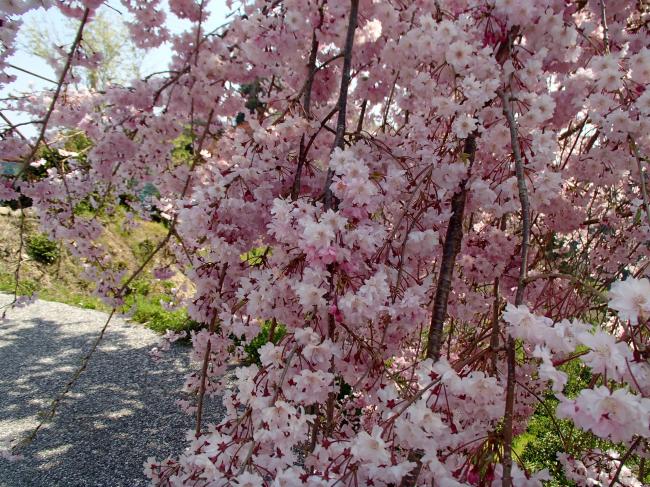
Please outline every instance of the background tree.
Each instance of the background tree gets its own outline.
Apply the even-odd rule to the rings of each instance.
[[[84,61],[73,66],[71,73],[77,84],[95,90],[104,90],[108,84],[124,84],[140,77],[143,53],[132,41],[127,27],[119,14],[108,10],[102,10],[96,14],[83,33],[83,45],[76,55]],[[44,11],[31,16],[24,28],[23,49],[45,60],[57,70],[64,62],[68,48],[79,25],[79,20],[66,18],[63,25],[51,23],[47,18],[52,12]]]

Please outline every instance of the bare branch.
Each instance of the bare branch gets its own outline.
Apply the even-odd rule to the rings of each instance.
[[[14,65],[10,63],[6,63],[8,67],[25,73],[43,80],[54,84],[58,84],[58,82],[38,74],[31,71]]]

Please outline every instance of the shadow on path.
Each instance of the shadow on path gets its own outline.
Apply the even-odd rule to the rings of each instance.
[[[157,340],[156,335],[140,326],[132,325],[118,319],[109,325],[106,335],[76,384],[59,406],[56,416],[41,429],[36,439],[21,451],[25,459],[12,463],[0,460],[0,487],[34,486],[134,486],[147,485],[143,472],[143,463],[149,455],[160,458],[178,454],[184,449],[186,432],[194,426],[193,418],[182,413],[174,402],[180,398],[184,374],[188,371],[188,346],[177,345],[156,364],[147,353]],[[10,321],[0,324],[0,442],[23,436],[37,424],[37,416],[63,388],[87,352],[106,318],[106,314],[40,301],[33,305],[10,314]],[[217,420],[223,410],[219,400],[208,400],[206,406],[207,419]]]

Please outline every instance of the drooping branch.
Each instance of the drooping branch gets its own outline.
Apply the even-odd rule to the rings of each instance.
[[[298,344],[292,348],[292,349],[286,359],[284,368],[278,382],[275,387],[274,394],[269,404],[274,405],[276,402],[282,389],[282,386],[286,377],[287,372],[291,366],[293,358],[298,350]],[[236,475],[241,475],[245,470],[252,457],[254,451],[257,443],[253,440],[244,459],[241,464],[240,468]]]
[[[344,59],[339,96],[336,108],[338,113],[335,137],[331,152],[337,148],[344,149],[344,139],[346,124],[346,112],[352,60],[352,54],[358,14],[359,0],[351,0],[349,19],[344,49]],[[324,212],[332,209],[336,210],[337,203],[331,189],[334,172],[330,166],[327,173],[323,199],[323,206]],[[332,433],[334,426],[334,407],[337,395],[335,392],[329,392],[325,409],[326,418],[323,432],[327,435]],[[328,290],[325,296],[329,306],[335,299],[336,288],[334,275],[335,269],[331,263],[327,265],[328,276]],[[335,327],[335,319],[333,313],[328,313],[328,323],[327,334],[330,339],[334,339]],[[331,357],[329,371],[334,372],[334,358]]]
[[[91,358],[105,335],[106,330],[117,309],[113,308],[89,350],[82,359],[80,365],[75,371],[63,388],[51,402],[49,407],[46,411],[42,411],[39,415],[40,419],[37,425],[30,432],[30,433],[12,447],[12,452],[16,452],[21,449],[27,446],[33,441],[44,424],[52,419],[56,414],[60,403],[74,386],[81,375],[86,369]]]
[[[522,156],[519,143],[518,130],[511,104],[511,96],[500,89],[497,93],[501,99],[503,113],[508,123],[515,166],[515,170],[522,215],[521,263],[515,300],[515,306],[523,304],[524,293],[527,279],[528,258],[531,227],[530,208]],[[510,336],[507,341],[507,351],[506,355],[507,367],[506,402],[505,408],[503,436],[504,445],[503,468],[503,478],[502,483],[503,487],[512,487],[512,450],[516,373],[515,350],[515,340]]]
[[[201,432],[202,424],[203,406],[207,380],[207,373],[210,360],[211,348],[211,340],[208,338],[201,371],[201,381],[198,393],[198,399],[196,417],[195,436],[198,438]],[[228,267],[227,261],[222,267],[217,288],[217,294],[221,297],[226,274]],[[218,314],[219,313],[215,312],[209,324],[208,330],[210,334],[214,333]]]
[[[40,79],[51,83],[56,85],[60,84],[56,81],[38,74],[24,68],[19,67],[14,65],[10,63],[6,63],[7,67],[23,72],[29,75]]]

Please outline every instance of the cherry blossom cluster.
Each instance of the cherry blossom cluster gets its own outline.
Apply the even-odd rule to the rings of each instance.
[[[152,206],[167,220],[168,233],[153,252],[166,248],[175,255],[176,268],[155,270],[156,278],[168,279],[179,269],[194,285],[191,295],[178,298],[203,329],[191,335],[197,368],[186,380],[182,408],[198,418],[180,457],[146,461],[146,472],[154,485],[173,486],[477,485],[536,486],[549,479],[549,471],[531,471],[512,454],[513,438],[523,433],[545,394],[558,398],[556,416],[597,437],[618,444],[624,455],[603,451],[558,452],[565,475],[582,485],[642,485],[637,459],[646,457],[650,428],[650,204],[648,200],[650,139],[650,13],[642,2],[602,0],[584,2],[479,0],[393,2],[373,0],[254,0],[239,2],[229,24],[212,32],[206,29],[210,1],[170,0],[167,10],[159,0],[122,1],[135,43],[146,50],[168,42],[175,54],[164,72],[101,92],[73,89],[65,67],[60,91],[2,103],[30,114],[38,121],[39,141],[22,137],[19,127],[7,126],[0,141],[4,159],[33,163],[36,143],[63,149],[64,130],[82,130],[93,144],[83,162],[72,157],[41,179],[6,179],[0,186],[0,199],[29,196],[46,232],[65,243],[108,303],[119,306],[133,277],[110,261],[98,216],[75,215],[74,207],[84,200],[98,213],[110,215],[126,200],[131,224],[149,218]],[[57,1],[2,2],[0,67],[11,53],[21,13],[44,4],[88,23],[102,1]],[[259,348],[260,363],[236,365],[232,386],[225,378],[249,341],[267,324],[286,333]],[[227,413],[218,424],[201,424],[203,396],[221,394]],[[591,373],[591,384],[576,395],[567,391],[569,363]],[[189,160],[173,158],[174,141],[186,133],[191,137]],[[174,35],[165,24],[172,15],[192,26]],[[83,35],[69,62],[84,62]],[[148,202],[139,197],[146,184],[158,189]]]

